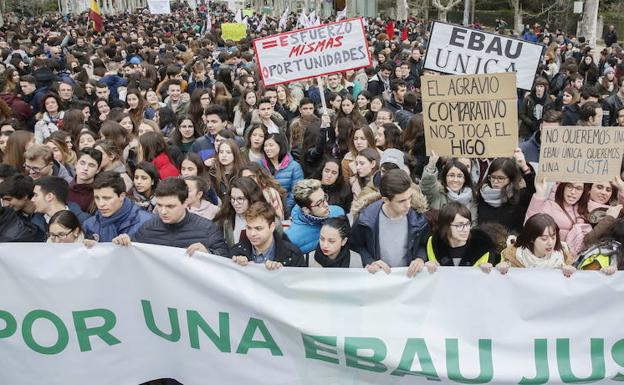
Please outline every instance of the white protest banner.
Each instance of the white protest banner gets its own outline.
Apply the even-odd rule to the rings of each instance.
[[[512,269],[505,277],[494,271],[488,275],[475,268],[443,268],[432,274],[421,272],[414,279],[406,278],[406,268],[371,275],[363,269],[284,268],[273,272],[256,265],[242,267],[225,258],[203,255],[185,256],[184,250],[150,245],[117,246],[102,243],[89,250],[78,244],[0,244],[0,337],[0,384],[31,385],[134,385],[156,378],[174,378],[186,385],[222,384],[287,385],[368,385],[430,383],[514,384],[605,383],[624,377],[624,343],[621,328],[624,303],[624,277],[620,272],[609,278],[598,272],[578,272],[566,279],[558,269]]]
[[[610,181],[620,174],[624,152],[624,127],[559,126],[544,126],[541,131],[541,139],[538,175],[550,181],[565,182],[604,183]]]
[[[543,45],[460,26],[438,22],[434,22],[431,31],[430,39],[425,58],[424,68],[448,74],[476,74],[510,72],[517,72],[517,88],[531,90],[544,47]]]
[[[264,84],[268,86],[315,77],[328,74],[371,66],[372,61],[368,48],[366,36],[361,18],[355,18],[308,28],[301,29],[254,40],[254,47],[256,58]]]
[[[498,74],[423,76],[421,82],[425,139],[427,152],[430,156],[432,149],[439,156],[480,158],[485,157],[511,157],[518,142],[517,98],[515,85],[516,81],[516,73],[500,73]]]
[[[169,14],[171,13],[170,2],[169,0],[148,0],[148,4],[149,10],[151,14]]]

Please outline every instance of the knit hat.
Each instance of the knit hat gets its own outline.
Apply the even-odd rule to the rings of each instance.
[[[604,74],[605,76],[609,74],[610,73],[615,73],[615,69],[611,67],[609,67],[605,69]]]
[[[399,169],[406,170],[407,168],[404,161],[404,156],[403,152],[397,149],[391,148],[385,150],[381,156],[380,165],[382,165],[385,163],[391,163],[396,165]]]

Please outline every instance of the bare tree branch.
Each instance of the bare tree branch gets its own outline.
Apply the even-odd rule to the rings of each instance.
[[[447,4],[448,5],[442,5],[441,0],[432,0],[432,5],[438,9],[443,11],[447,11],[451,9],[460,3],[463,0],[449,0]]]

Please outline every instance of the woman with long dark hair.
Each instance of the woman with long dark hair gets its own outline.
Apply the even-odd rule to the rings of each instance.
[[[502,274],[506,274],[510,267],[529,268],[552,268],[561,269],[564,275],[568,277],[572,275],[576,269],[573,265],[577,257],[560,238],[560,230],[556,222],[550,215],[543,213],[539,213],[529,218],[522,229],[514,243],[501,253],[501,261],[496,267]]]
[[[262,164],[266,170],[270,173],[287,192],[286,203],[286,212],[290,212],[295,203],[294,198],[292,194],[292,190],[294,186],[298,181],[303,179],[303,172],[301,166],[292,157],[288,151],[288,142],[285,135],[281,133],[268,134],[264,142],[264,157]]]
[[[427,242],[427,256],[429,263],[445,266],[470,266],[479,267],[488,274],[500,259],[494,243],[490,237],[482,231],[472,227],[473,220],[471,212],[467,207],[458,202],[450,201],[440,209],[434,230]]]
[[[233,180],[229,187],[226,197],[222,203],[221,208],[213,220],[223,232],[224,237],[229,246],[232,246],[240,241],[245,228],[246,223],[244,215],[247,210],[253,203],[266,201],[260,187],[255,183],[253,179],[246,177],[240,177]]]
[[[490,222],[501,224],[511,233],[517,234],[521,230],[528,205],[535,190],[534,184],[535,172],[527,163],[521,150],[517,148],[514,154],[514,158],[496,158],[491,163],[486,176],[478,189],[478,216],[480,224]]]
[[[179,171],[171,156],[164,138],[161,133],[153,132],[149,132],[139,136],[139,160],[150,162],[154,164],[158,170],[161,179],[165,179],[169,177],[179,177]]]
[[[350,187],[345,180],[342,174],[342,168],[339,160],[335,158],[326,158],[321,164],[318,175],[314,178],[320,180],[322,188],[328,197],[328,204],[338,206],[344,209],[345,212],[349,212],[350,210],[353,199],[353,195]]]

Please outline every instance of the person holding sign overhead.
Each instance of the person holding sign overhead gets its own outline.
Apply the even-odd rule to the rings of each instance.
[[[430,208],[439,210],[451,202],[456,202],[464,206],[470,211],[472,223],[476,225],[478,213],[475,194],[473,189],[471,176],[467,167],[456,159],[449,159],[443,166],[438,180],[438,171],[436,167],[439,158],[433,150],[428,165],[424,168],[420,186],[423,193],[426,197]]]
[[[518,234],[521,230],[528,203],[534,191],[535,172],[527,163],[521,150],[517,148],[514,153],[514,158],[496,158],[491,163],[486,177],[483,181],[478,191],[478,212],[480,224],[490,222],[498,223],[507,228],[509,232]]]
[[[526,213],[526,220],[539,213],[545,213],[550,215],[557,225],[560,239],[566,241],[574,252],[579,252],[584,246],[583,241],[584,235],[591,231],[591,227],[587,222],[589,193],[589,186],[582,183],[575,183],[571,182],[561,183],[557,186],[555,193],[554,200],[550,199],[547,192],[545,178],[540,181],[535,183],[535,193],[532,198]]]

